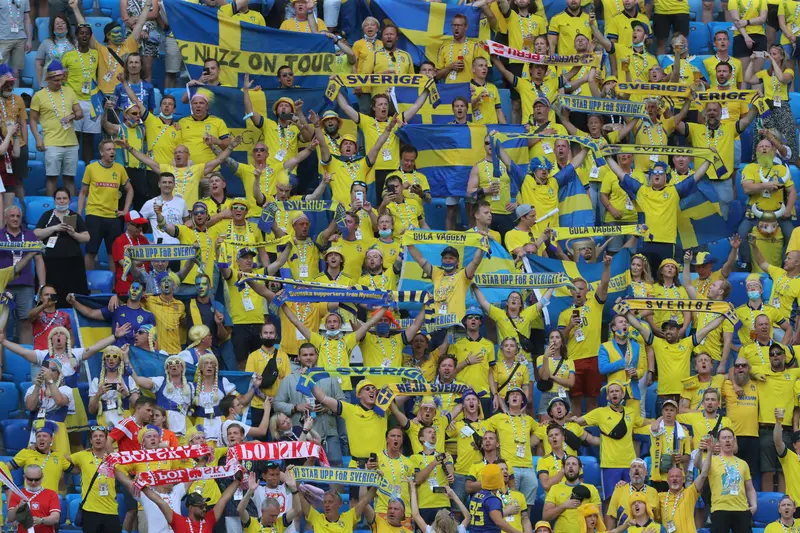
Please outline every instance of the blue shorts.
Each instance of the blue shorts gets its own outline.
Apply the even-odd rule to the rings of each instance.
[[[611,497],[616,486],[619,481],[630,482],[629,468],[601,468],[601,477],[602,499],[605,500]]]

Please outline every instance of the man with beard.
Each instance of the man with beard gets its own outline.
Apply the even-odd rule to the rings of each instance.
[[[652,422],[641,418],[639,409],[624,406],[625,390],[623,385],[618,382],[610,382],[606,387],[608,405],[592,410],[582,417],[573,417],[572,421],[584,426],[595,426],[599,428],[601,433],[600,442],[600,463],[605,500],[611,497],[612,489],[620,481],[628,482],[629,468],[631,463],[635,458],[635,452],[633,444],[633,435],[637,429]]]
[[[384,268],[384,260],[383,253],[380,248],[373,246],[366,252],[363,267],[364,274],[359,280],[359,285],[368,286],[370,290],[391,291],[397,290],[398,280],[402,266],[402,259],[398,256],[393,265],[389,268]]]
[[[707,434],[711,433],[714,437],[723,427],[732,427],[732,423],[729,417],[720,414],[719,410],[722,401],[720,389],[713,387],[704,390],[698,410],[679,414],[676,418],[678,422],[691,426],[693,439],[693,448],[697,448],[700,444],[701,439]]]
[[[730,180],[731,172],[734,168],[734,141],[755,119],[758,115],[758,109],[754,106],[736,122],[722,123],[722,107],[720,102],[707,102],[704,108],[705,124],[684,123],[683,119],[675,118],[675,131],[679,134],[687,136],[692,146],[699,147],[711,147],[716,149],[727,171],[724,175],[717,175],[717,171],[709,166],[707,173],[718,196],[723,218],[727,219],[730,202],[733,200],[733,187]]]
[[[110,322],[115,328],[125,323],[130,323],[132,326],[129,332],[116,340],[115,345],[121,347],[127,344],[132,346],[135,342],[135,333],[138,328],[144,325],[155,325],[155,316],[150,312],[143,309],[141,299],[144,294],[144,287],[140,282],[135,281],[129,286],[127,302],[121,305],[113,305],[114,311],[108,310],[111,306],[98,309],[93,309],[77,301],[74,295],[67,295],[67,303],[73,307],[76,311],[90,319],[105,322]]]
[[[642,494],[642,496],[649,505],[651,509],[655,510],[657,519],[660,515],[659,496],[655,488],[644,483],[647,477],[647,469],[645,461],[639,457],[632,461],[629,471],[630,482],[619,482],[613,491],[605,520],[606,528],[610,530],[629,521],[628,511],[630,507],[629,503],[634,495]]]
[[[314,128],[318,128],[321,126],[324,141],[331,154],[337,156],[341,155],[339,147],[341,139],[340,129],[341,129],[343,122],[335,110],[329,110],[324,112],[321,117],[312,109],[309,113],[309,121]],[[318,164],[318,173],[323,176],[324,172],[319,144],[317,144],[316,149]]]
[[[554,532],[559,533],[566,533],[572,531],[580,531],[579,523],[583,518],[577,508],[586,501],[599,506],[601,502],[597,488],[590,484],[580,483],[580,475],[582,467],[582,461],[576,456],[568,456],[564,462],[564,480],[552,487],[546,496],[543,511],[543,519],[555,523]]]
[[[398,49],[397,44],[399,37],[399,29],[389,21],[381,31],[382,50],[377,49],[366,57],[366,60],[359,65],[359,74],[393,74],[398,75],[407,74],[414,75],[414,65],[410,54],[404,50]],[[390,88],[389,86],[376,86],[367,90],[372,97],[381,94],[386,94]]]
[[[394,427],[387,431],[385,440],[386,446],[382,452],[377,454],[377,462],[369,460],[365,467],[369,469],[377,469],[391,485],[391,497],[382,493],[378,493],[374,504],[375,512],[381,515],[395,514],[402,521],[409,516],[410,500],[408,479],[414,472],[414,466],[408,457],[402,454],[404,432],[400,427]]]
[[[186,326],[186,308],[183,302],[175,298],[175,289],[179,283],[177,275],[171,272],[163,276],[159,282],[159,295],[147,297],[144,302],[144,308],[152,313],[156,319],[156,328],[160,348],[171,354],[176,354],[180,352],[183,341],[181,331]]]
[[[500,448],[497,433],[487,429],[482,437],[480,451],[483,457],[482,460],[477,462],[471,467],[468,475],[465,479],[466,493],[469,495],[477,493],[481,490],[481,472],[486,465],[491,464],[495,464],[500,458]]]
[[[485,57],[486,53],[476,41],[471,42],[467,37],[468,20],[466,16],[458,14],[452,18],[452,32],[453,38],[451,42],[443,44],[438,50],[436,64],[437,69],[435,76],[437,80],[445,79],[445,83],[451,83],[470,82],[471,76],[471,70],[466,67],[471,66],[475,57]]]
[[[522,389],[514,387],[508,390],[505,397],[505,403],[508,409],[507,413],[500,412],[488,419],[486,425],[487,429],[495,431],[499,439],[501,447],[501,455],[513,467],[518,490],[523,493],[529,506],[534,504],[537,485],[536,473],[532,467],[532,452],[540,441],[534,434],[539,425],[533,418],[523,412],[527,403],[527,399]]]
[[[751,476],[760,477],[760,451],[758,415],[759,411],[758,404],[759,386],[749,377],[751,369],[748,361],[740,356],[734,362],[733,375],[725,381],[722,387],[722,393],[726,407],[727,414],[731,421],[731,426],[737,435],[738,449],[737,455],[751,465]]]
[[[354,404],[338,400],[326,394],[320,386],[316,385],[312,388],[312,394],[317,402],[345,421],[352,459],[349,466],[366,465],[371,454],[381,454],[387,427],[387,417],[379,415],[374,409],[377,392],[375,385],[369,379],[364,379],[357,384],[355,392],[358,403]]]
[[[248,473],[247,490],[242,499],[237,505],[237,509],[243,530],[248,533],[255,533],[268,530],[277,533],[283,533],[293,525],[294,520],[302,514],[302,509],[300,498],[292,498],[292,508],[283,510],[279,501],[273,498],[266,498],[261,505],[261,518],[249,515],[247,508],[256,491],[260,488],[260,484],[254,473]],[[291,468],[285,473],[285,483],[293,495],[299,492]]]
[[[409,244],[408,249],[412,257],[419,265],[426,276],[432,281],[434,288],[434,312],[440,315],[455,314],[457,320],[463,319],[466,311],[466,294],[472,279],[477,270],[483,257],[483,249],[477,248],[470,263],[463,268],[459,270],[459,253],[457,249],[451,246],[445,247],[441,253],[441,267],[434,267],[415,246]]]
[[[305,342],[300,345],[297,361],[300,365],[282,380],[272,405],[275,411],[291,417],[293,426],[301,425],[300,421],[301,415],[309,416],[315,412],[314,430],[322,437],[322,444],[331,465],[336,466],[342,466],[342,444],[339,440],[347,436],[339,434],[336,418],[331,411],[311,397],[306,396],[297,390],[297,384],[309,368],[317,367],[318,355],[316,347],[312,343]],[[326,396],[338,401],[345,402],[345,396],[338,380],[328,377],[314,381]]]
[[[401,329],[399,323],[391,312],[387,311],[377,323],[374,330],[367,332],[359,344],[361,351],[364,365],[370,367],[401,368],[403,360],[403,350],[412,340],[423,325],[425,318],[425,312],[420,312],[412,323],[406,329]],[[399,383],[403,380],[399,377],[381,376],[374,376],[372,379],[376,386],[380,388],[388,384]],[[402,427],[406,425],[398,416],[398,421]],[[409,434],[413,448],[414,435]]]

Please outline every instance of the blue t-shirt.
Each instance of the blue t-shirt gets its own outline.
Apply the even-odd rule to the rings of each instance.
[[[154,86],[149,82],[143,81],[140,83],[130,85],[133,91],[148,111],[153,111],[155,104],[155,97]],[[115,87],[114,94],[117,98],[116,109],[123,111],[129,105],[129,99],[125,90],[122,84],[119,84]]]
[[[502,512],[502,501],[493,492],[486,490],[481,490],[477,494],[473,495],[469,505],[469,509],[471,520],[469,529],[470,533],[496,533],[502,530],[494,523],[490,517],[490,513],[496,510]]]
[[[111,322],[112,326],[112,331],[118,325],[130,322],[131,326],[130,332],[126,335],[116,340],[115,345],[121,347],[126,344],[133,346],[135,345],[135,334],[137,329],[142,326],[149,324],[155,326],[156,322],[153,314],[143,309],[132,309],[125,305],[120,305],[113,313],[109,312],[107,308],[102,308],[101,311],[105,320]]]

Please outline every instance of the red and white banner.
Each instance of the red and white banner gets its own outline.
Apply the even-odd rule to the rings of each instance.
[[[279,442],[250,442],[234,446],[229,448],[226,461],[256,461],[298,459],[302,458],[315,457],[322,466],[330,466],[324,451],[322,447],[312,442],[283,441]]]
[[[28,498],[22,491],[14,482],[12,478],[7,475],[3,470],[0,470],[0,482],[5,486],[12,492],[18,495],[23,501]]]
[[[110,477],[114,477],[114,466],[119,465],[160,461],[181,460],[205,456],[214,453],[208,445],[193,445],[191,446],[183,446],[171,448],[160,448],[149,450],[143,450],[116,452],[108,455],[98,469],[101,474]]]
[[[134,491],[138,493],[142,489],[146,486],[156,486],[183,483],[191,483],[198,480],[216,479],[221,478],[231,477],[243,469],[238,462],[234,462],[222,467],[197,467],[185,469],[167,470],[158,470],[150,472],[140,472],[134,482]]]
[[[598,67],[600,64],[601,56],[594,53],[567,55],[547,55],[534,53],[526,50],[519,50],[498,42],[486,40],[484,47],[490,54],[529,63],[545,65],[562,66],[590,66]]]

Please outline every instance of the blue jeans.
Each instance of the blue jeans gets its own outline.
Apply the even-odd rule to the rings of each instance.
[[[514,475],[516,482],[517,491],[521,492],[525,497],[525,499],[529,506],[533,505],[535,502],[536,493],[538,486],[538,479],[535,470],[531,467],[518,467],[514,466]]]
[[[731,178],[723,180],[713,180],[711,182],[719,199],[719,203],[722,215],[725,220],[727,220],[729,211],[730,204],[733,200],[733,184]]]
[[[466,485],[466,476],[459,474],[454,474],[454,482],[451,487],[455,493],[464,505],[468,506],[467,500]],[[454,501],[451,510],[455,511],[459,510]],[[516,474],[516,468],[515,471]]]

